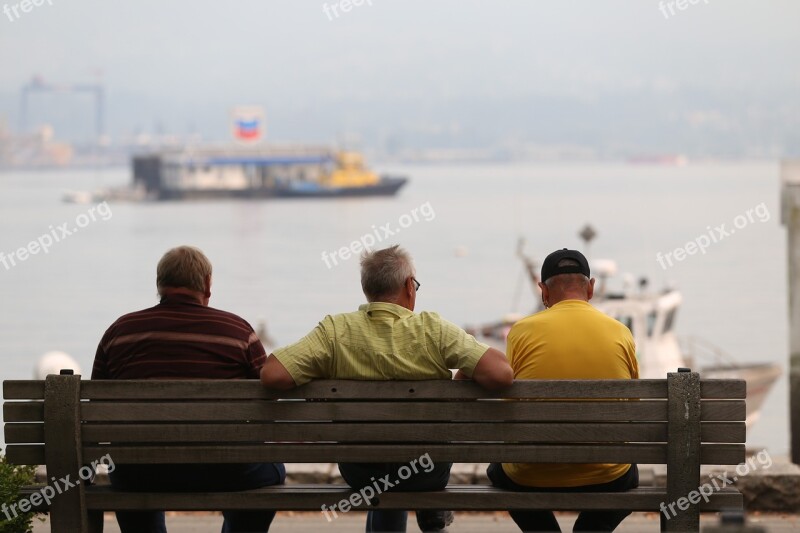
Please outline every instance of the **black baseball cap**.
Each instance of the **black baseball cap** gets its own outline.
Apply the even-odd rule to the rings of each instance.
[[[590,276],[590,268],[587,260],[581,252],[564,248],[551,253],[545,259],[542,265],[541,272],[541,281],[544,282],[551,277],[562,274],[577,273],[584,274],[588,279]],[[578,263],[578,265],[573,265],[557,266],[563,259],[569,259]]]

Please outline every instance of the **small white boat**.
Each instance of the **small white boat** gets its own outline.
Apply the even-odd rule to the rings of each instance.
[[[631,330],[637,346],[637,355],[641,379],[662,379],[670,372],[674,372],[681,367],[688,367],[699,372],[702,378],[744,379],[747,383],[747,416],[746,421],[748,429],[758,419],[760,410],[769,391],[782,372],[781,366],[776,363],[738,363],[707,341],[692,337],[683,340],[683,349],[675,332],[676,316],[682,302],[682,295],[676,288],[668,288],[659,292],[648,291],[646,279],[640,280],[637,288],[629,279],[620,293],[609,292],[606,287],[608,278],[616,274],[616,265],[612,260],[590,260],[592,274],[597,280],[594,297],[591,302],[595,307],[623,323]],[[465,329],[479,338],[501,349],[505,349],[506,336],[512,325],[525,315],[511,314],[494,323]],[[541,302],[541,293],[539,287],[539,268],[536,261],[524,254],[521,242],[518,251],[536,293],[536,301]],[[542,310],[541,303],[533,312]]]

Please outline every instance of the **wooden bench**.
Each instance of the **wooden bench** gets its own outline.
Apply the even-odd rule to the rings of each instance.
[[[677,515],[661,522],[663,531],[698,531],[699,512],[743,508],[743,496],[730,486],[683,506],[700,487],[700,464],[735,465],[745,460],[745,382],[741,380],[700,380],[698,373],[679,372],[660,380],[519,381],[502,393],[488,393],[470,382],[443,381],[389,382],[317,381],[288,392],[268,391],[255,381],[81,381],[79,376],[48,376],[46,381],[4,381],[5,451],[10,462],[21,465],[46,465],[48,478],[70,475],[75,481],[82,466],[108,454],[115,464],[267,462],[304,463],[361,462],[409,462],[426,455],[438,462],[522,462],[667,464],[667,487],[644,487],[621,493],[515,493],[480,485],[450,485],[445,491],[418,493],[385,492],[353,508],[358,509],[442,509],[479,511],[517,509],[621,509],[658,512],[663,504],[672,503]],[[100,511],[159,509],[187,511],[237,509],[322,510],[355,493],[345,485],[290,485],[237,492],[199,493],[135,493],[79,484],[53,499],[49,509],[53,533],[95,532]]]

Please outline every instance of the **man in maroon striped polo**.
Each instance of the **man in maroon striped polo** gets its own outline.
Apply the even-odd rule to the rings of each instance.
[[[153,307],[124,315],[110,326],[99,343],[92,372],[92,379],[257,379],[266,356],[263,346],[250,324],[237,315],[209,307],[212,275],[211,263],[199,249],[187,246],[170,249],[161,259],[157,268],[157,287],[161,302]],[[285,476],[284,464],[278,463],[257,463],[253,464],[163,465],[118,465],[110,475],[112,485],[121,489],[149,491],[211,491],[244,490],[283,483]],[[267,532],[275,513],[268,511],[224,511],[223,532]],[[117,512],[117,519],[122,533],[166,533],[164,512],[138,512]]]

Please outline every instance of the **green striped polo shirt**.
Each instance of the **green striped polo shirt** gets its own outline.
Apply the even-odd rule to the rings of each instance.
[[[361,305],[356,312],[326,316],[309,334],[293,344],[274,350],[273,354],[287,370],[298,386],[314,379],[406,380],[451,379],[450,369],[460,369],[470,377],[478,361],[489,347],[468,334],[462,329],[433,312],[416,313],[396,304],[380,302]]]

